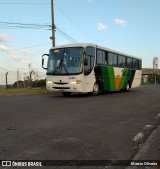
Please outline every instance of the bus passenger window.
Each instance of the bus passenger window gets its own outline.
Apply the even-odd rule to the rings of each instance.
[[[113,57],[113,66],[117,66],[117,60],[118,62],[117,58],[118,58],[117,54],[114,54]]]
[[[85,59],[86,57],[88,61],[88,65],[85,65],[84,68],[84,74],[87,75],[92,71],[94,65],[95,55],[95,51],[94,47],[88,47],[86,48],[86,52]]]
[[[135,69],[139,69],[139,63],[138,59],[133,59],[133,68]]]
[[[127,57],[127,67],[129,68],[133,68],[133,59],[129,57]]]
[[[114,57],[113,53],[110,53],[109,51],[108,56],[108,65],[112,66],[114,62],[114,58],[113,55]]]
[[[104,65],[106,64],[106,56],[105,51],[99,50],[98,48],[97,53],[97,64]]]
[[[126,65],[126,61],[124,60],[126,60],[125,56],[119,55],[118,56],[118,66],[121,67],[125,67]]]
[[[139,60],[139,70],[141,70],[142,66],[142,62],[143,61]]]
[[[117,54],[111,53],[109,51],[108,56],[108,65],[113,66],[117,66]]]

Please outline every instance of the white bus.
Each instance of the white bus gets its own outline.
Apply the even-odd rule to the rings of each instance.
[[[42,55],[42,67],[47,70],[46,75],[46,84],[47,90],[58,92],[61,92],[64,96],[68,96],[72,93],[85,93],[89,92],[96,96],[99,92],[106,91],[111,91],[115,90],[128,91],[132,88],[140,86],[141,82],[141,71],[142,61],[140,58],[103,47],[93,44],[73,44],[71,45],[66,45],[55,47],[49,50],[49,54],[46,54]],[[46,68],[44,66],[44,56],[46,55],[48,56],[48,62]]]

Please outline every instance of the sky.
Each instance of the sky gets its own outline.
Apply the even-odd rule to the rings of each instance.
[[[156,57],[160,58],[160,10],[159,11],[160,4],[160,0],[54,0],[54,17],[56,29],[55,35],[56,39],[56,46],[66,44],[75,43],[92,43],[142,58],[143,68],[153,68],[153,58]],[[5,83],[5,75],[7,71],[10,84],[17,80],[17,69],[19,73],[19,80],[23,80],[25,76],[27,76],[32,69],[35,73],[35,76],[39,78],[45,78],[45,72],[41,67],[41,58],[42,54],[47,53],[52,46],[52,43],[50,39],[51,33],[51,0],[0,0],[0,84]]]

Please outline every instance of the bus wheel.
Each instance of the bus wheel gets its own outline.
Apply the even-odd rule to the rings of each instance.
[[[127,92],[131,91],[130,90],[130,84],[128,82],[125,90]]]
[[[94,95],[98,95],[99,93],[99,84],[97,83],[95,83],[93,87],[93,90],[92,94]]]
[[[71,94],[71,92],[62,92],[63,96],[70,96]]]
[[[128,82],[126,88],[122,89],[119,90],[122,92],[129,92],[130,90],[130,84]]]

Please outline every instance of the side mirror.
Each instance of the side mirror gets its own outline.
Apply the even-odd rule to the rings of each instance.
[[[84,58],[84,65],[88,65],[88,59],[86,58]]]
[[[48,69],[44,67],[44,57],[43,59],[44,56],[48,56],[49,58],[49,55],[47,54],[43,54],[42,57],[42,67],[44,69]]]
[[[42,58],[42,68],[44,64],[44,58]]]

